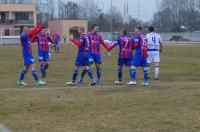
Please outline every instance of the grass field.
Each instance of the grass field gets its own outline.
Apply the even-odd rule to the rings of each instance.
[[[25,81],[30,85],[26,87],[21,87],[16,85],[16,81],[23,66],[20,46],[0,46],[0,122],[9,128],[14,132],[200,132],[200,69],[200,45],[164,45],[164,51],[161,56],[162,60],[161,66],[160,81],[150,80],[150,86],[146,88],[140,86],[132,87],[124,85],[120,86],[112,85],[117,76],[117,55],[118,49],[115,49],[110,58],[103,54],[103,70],[102,85],[95,87],[89,87],[86,79],[83,87],[69,87],[65,86],[65,82],[70,80],[73,69],[73,64],[77,49],[74,45],[61,46],[61,54],[52,54],[52,58],[51,65],[48,71],[47,85],[36,89],[31,73],[27,74]],[[128,70],[124,67],[124,84],[129,81]],[[138,71],[138,84],[142,83],[142,71]],[[34,47],[35,58],[37,57],[36,52],[36,47]]]

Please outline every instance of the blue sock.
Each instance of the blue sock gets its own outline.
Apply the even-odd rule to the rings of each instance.
[[[36,71],[34,70],[33,69],[32,74],[36,82],[40,80],[39,79]]]
[[[101,77],[101,69],[99,67],[97,70],[97,79],[100,79]]]
[[[136,76],[137,70],[136,69],[132,69],[132,78],[131,76],[132,81],[136,81]]]
[[[148,82],[148,70],[144,69],[146,70],[143,70],[144,76],[144,81],[147,82]]]
[[[88,69],[87,72],[91,80],[94,80],[93,74],[91,69]]]
[[[121,83],[122,79],[122,73],[123,75],[122,70],[123,69],[118,69],[118,79]]]
[[[48,68],[50,66],[48,65],[50,64],[45,64],[44,67],[45,72]]]
[[[132,81],[135,81],[136,77],[136,73],[135,75],[136,71],[137,70],[131,69],[129,69],[129,71],[130,77]]]
[[[43,73],[44,73],[44,64],[40,64],[40,72]]]
[[[82,80],[84,77],[87,72],[88,71],[84,69],[82,72],[81,77]]]
[[[22,72],[21,70],[19,81],[23,81],[25,76],[27,72],[28,71],[23,70]]]
[[[72,78],[72,81],[74,84],[78,75],[78,70],[74,70]]]

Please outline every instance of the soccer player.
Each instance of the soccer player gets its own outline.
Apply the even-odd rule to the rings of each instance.
[[[52,44],[53,42],[48,34],[43,30],[41,34],[33,39],[32,42],[37,42],[38,46],[38,60],[40,64],[40,71],[42,75],[42,78],[46,78],[46,72],[49,66],[50,62],[50,51],[49,44]]]
[[[97,74],[96,84],[99,84],[101,81],[101,66],[102,62],[101,53],[100,51],[101,45],[106,49],[108,49],[108,46],[107,46],[102,38],[102,36],[98,34],[99,27],[97,26],[99,25],[94,24],[92,27],[92,31],[89,35],[88,33],[89,49],[91,51],[90,54],[90,65],[94,64],[92,63],[94,62],[96,66],[96,70]],[[83,78],[86,73],[86,70],[83,70],[81,77],[79,81],[80,85],[83,81]]]
[[[67,36],[64,34],[63,38],[64,44],[67,44]]]
[[[143,68],[144,78],[144,83],[141,85],[146,86],[148,86],[148,71],[147,54],[147,42],[146,37],[142,32],[142,27],[139,26],[135,28],[134,45],[136,47],[135,50],[133,57],[133,63],[134,67],[133,72],[133,80],[135,81],[132,81],[128,84],[135,85],[136,85],[136,76],[137,68],[141,67]]]
[[[33,37],[39,33],[42,29],[44,26],[43,24],[41,27],[39,23],[31,32],[27,27],[21,27],[21,35],[20,37],[21,43],[23,54],[24,64],[24,68],[20,74],[19,81],[18,79],[17,84],[26,86],[27,84],[23,81],[25,76],[29,69],[30,67],[32,70],[32,74],[35,80],[37,86],[43,85],[47,83],[40,80],[39,79],[37,73],[35,69],[35,63],[34,58],[32,54],[31,41],[30,41],[32,37]]]
[[[59,53],[59,46],[61,39],[60,40],[60,35],[56,32],[53,36],[54,43],[55,53]]]
[[[128,35],[128,31],[124,29],[123,31],[123,35],[122,35],[115,41],[113,45],[110,46],[107,51],[109,51],[118,45],[119,45],[119,50],[118,67],[118,80],[114,82],[116,83],[114,84],[122,84],[122,69],[124,65],[129,68],[130,78],[131,78],[131,82],[127,83],[129,85],[133,85],[132,81],[133,82],[135,81],[133,77],[134,70],[133,61],[133,55],[134,43],[134,39]]]
[[[146,35],[148,48],[148,56],[147,61],[149,65],[150,68],[150,65],[153,61],[155,68],[154,68],[155,70],[155,80],[158,80],[159,78],[159,73],[160,67],[159,69],[160,58],[159,51],[161,54],[162,50],[162,40],[160,35],[156,33],[155,32],[154,26],[153,28],[152,26],[150,27],[149,28],[150,33]]]
[[[79,66],[80,67],[84,67],[84,72],[85,70],[88,74],[90,78],[90,85],[95,85],[95,82],[93,76],[92,70],[90,69],[89,62],[89,53],[91,49],[89,49],[89,45],[87,36],[84,32],[84,28],[82,27],[80,27],[78,31],[80,34],[80,41],[75,40],[72,35],[70,35],[69,40],[73,42],[72,43],[79,47],[78,54],[76,58],[74,72],[73,71],[72,81],[67,83],[67,85],[71,85],[74,86],[75,84],[76,79],[78,75]]]

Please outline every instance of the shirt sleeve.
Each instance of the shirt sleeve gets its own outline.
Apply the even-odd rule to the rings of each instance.
[[[106,49],[108,49],[109,48],[107,44],[103,41],[102,37],[99,35],[101,45]]]

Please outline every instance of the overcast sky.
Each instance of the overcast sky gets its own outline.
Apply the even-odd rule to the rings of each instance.
[[[152,19],[154,12],[157,11],[157,5],[159,5],[155,2],[159,0],[112,0],[113,2],[113,6],[116,6],[119,10],[120,8],[121,12],[124,12],[124,2],[126,1],[128,2],[129,14],[136,18],[138,18],[144,21],[148,21]],[[101,8],[104,9],[105,13],[111,6],[111,0],[93,0],[96,1]],[[72,0],[70,1],[74,1],[79,2],[83,0]],[[139,15],[138,12],[138,8],[139,6],[137,5],[140,5],[139,11]],[[71,0],[67,0],[65,1],[69,1]]]

